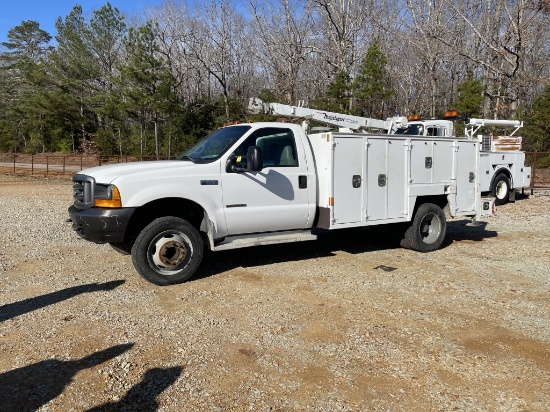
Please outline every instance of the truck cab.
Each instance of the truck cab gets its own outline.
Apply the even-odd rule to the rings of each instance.
[[[129,222],[134,213],[152,215],[158,210],[183,209],[182,198],[199,206],[203,212],[212,217],[212,227],[209,233],[214,240],[238,234],[257,232],[302,229],[310,226],[315,214],[316,192],[314,163],[309,149],[304,146],[307,142],[303,129],[297,125],[280,123],[235,125],[219,129],[188,150],[178,160],[120,164],[91,168],[74,176],[75,201],[70,210],[81,236],[92,241],[117,243],[129,240],[119,221],[112,224],[116,219],[110,216],[110,208],[105,205],[102,198],[115,190],[123,195],[117,205],[128,212],[124,215],[125,222]],[[250,159],[247,151],[253,146],[261,149],[262,157],[261,170],[253,170],[248,163]],[[95,209],[94,223],[80,224],[78,215]],[[112,230],[105,230],[105,225],[112,226]]]
[[[429,120],[409,120],[407,127],[396,130],[395,134],[402,135],[415,135],[420,136],[443,137],[449,137],[454,136],[454,124],[452,121],[440,119],[433,119]]]
[[[255,123],[230,126],[215,131],[192,147],[176,160],[106,165],[88,169],[76,174],[73,179],[74,203],[68,210],[74,229],[82,238],[98,243],[109,243],[118,251],[129,254],[136,246],[150,250],[145,259],[133,259],[139,273],[144,272],[152,265],[158,269],[157,283],[162,282],[162,275],[186,268],[193,264],[190,251],[202,250],[203,240],[211,250],[236,236],[254,233],[282,232],[307,229],[312,226],[316,210],[316,177],[314,160],[304,131],[299,125],[280,123]],[[169,217],[186,221],[186,227],[179,230],[166,229],[165,236],[144,239],[143,232],[153,221]],[[163,249],[174,248],[175,258],[162,262]],[[173,225],[173,221],[166,224],[167,228]]]

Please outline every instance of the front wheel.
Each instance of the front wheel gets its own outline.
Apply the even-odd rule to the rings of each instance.
[[[495,179],[492,188],[492,194],[495,198],[495,205],[502,205],[507,204],[510,196],[511,185],[510,180],[507,176],[503,174],[499,174]]]
[[[186,221],[180,218],[170,216],[156,219],[144,228],[137,238],[132,248],[131,254],[134,267],[141,276],[150,282],[159,285],[166,285],[184,282],[192,276],[200,264],[203,254],[203,241],[198,231]]]
[[[440,248],[446,235],[446,219],[443,210],[437,205],[430,203],[426,203],[419,206],[411,225],[405,233],[405,238],[401,245],[416,251],[423,252],[430,252]]]

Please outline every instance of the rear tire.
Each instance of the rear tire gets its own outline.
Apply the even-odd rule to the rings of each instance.
[[[505,175],[501,173],[495,179],[493,183],[492,190],[492,194],[495,198],[495,205],[503,205],[508,203],[510,195],[511,187],[511,183],[509,178]]]
[[[405,237],[401,244],[403,246],[419,252],[430,252],[440,248],[446,236],[446,219],[443,210],[437,205],[430,203],[425,203],[418,207],[411,225],[405,233]]]
[[[203,255],[203,241],[198,231],[188,222],[180,218],[170,216],[156,219],[144,228],[137,238],[132,249],[132,261],[137,272],[144,278],[150,282],[159,285],[169,285],[184,282],[192,276],[199,266]]]

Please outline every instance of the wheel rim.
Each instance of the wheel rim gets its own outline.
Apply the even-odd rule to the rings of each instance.
[[[177,231],[168,231],[160,234],[153,239],[149,245],[148,250],[148,260],[150,265],[157,273],[170,276],[180,272],[189,264],[193,251],[192,244],[189,238],[181,232]]]
[[[423,243],[427,244],[431,244],[435,243],[438,239],[440,235],[442,226],[440,218],[434,213],[432,212],[425,215],[422,219],[419,230],[420,237]]]
[[[508,190],[508,186],[506,182],[507,181],[502,180],[501,181],[497,183],[496,190],[496,197],[500,199],[502,199],[505,197]]]

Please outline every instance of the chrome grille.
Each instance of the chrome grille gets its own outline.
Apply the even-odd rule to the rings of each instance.
[[[92,177],[83,175],[75,175],[73,178],[73,202],[74,206],[78,209],[87,209],[92,207],[94,202],[94,192],[95,181]]]

